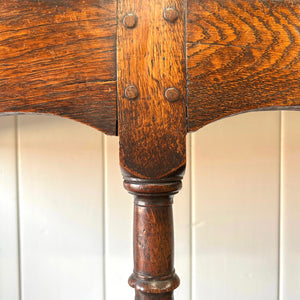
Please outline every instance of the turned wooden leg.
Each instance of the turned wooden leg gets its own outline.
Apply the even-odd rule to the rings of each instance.
[[[147,180],[131,179],[129,180],[125,179],[124,184],[125,188],[135,196],[134,205],[134,271],[129,280],[129,285],[137,290],[135,300],[146,300],[155,299],[168,300],[173,299],[173,290],[177,288],[179,284],[179,279],[174,270],[174,245],[173,222],[173,214],[172,209],[173,197],[180,189],[182,185],[181,180],[167,181],[162,180],[154,182]]]

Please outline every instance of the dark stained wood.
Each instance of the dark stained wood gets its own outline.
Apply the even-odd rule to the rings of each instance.
[[[154,181],[137,179],[124,172],[124,185],[127,190],[135,196],[134,213],[134,272],[129,279],[129,284],[136,289],[136,300],[147,300],[154,299],[169,300],[173,299],[173,290],[177,288],[179,284],[179,279],[174,270],[174,249],[173,216],[172,208],[173,200],[173,195],[177,193],[181,188],[181,181],[184,169],[181,169],[178,173],[167,179]]]
[[[141,291],[136,291],[136,295],[135,299],[142,300],[174,300],[173,293],[155,294],[150,295],[145,293],[139,292]]]
[[[289,106],[294,109],[300,102],[300,0],[189,0],[187,16],[187,46],[188,88],[188,103],[189,131],[193,131],[211,122],[224,117],[250,110],[265,109],[272,109]]]
[[[42,0],[38,1],[0,0],[0,113],[18,112],[35,113],[45,113],[57,115],[73,119],[87,124],[109,134],[116,134],[116,0]]]
[[[134,222],[134,272],[128,282],[136,291],[136,300],[147,300],[154,299],[169,300],[173,299],[173,291],[179,284],[179,279],[174,270],[174,247],[172,205],[173,195],[181,188],[181,180],[186,158],[185,140],[186,132],[186,84],[184,43],[185,39],[184,22],[184,2],[180,0],[171,1],[165,0],[154,0],[150,1],[138,0],[118,0],[118,39],[117,43],[118,61],[118,116],[120,147],[120,163],[123,174],[125,188],[135,195]],[[136,23],[134,27],[122,26],[124,17],[129,14],[135,14]],[[165,10],[170,7],[178,11],[178,17],[167,20]],[[176,88],[179,92],[177,96],[170,91],[166,93],[169,88]]]
[[[183,0],[168,1],[164,0],[145,1],[141,0],[119,0],[118,9],[118,117],[120,144],[120,163],[123,169],[137,177],[153,179],[166,177],[185,164],[186,108],[185,96],[186,92],[185,58],[184,47],[184,5]],[[164,10],[170,6],[178,10],[178,19],[172,23],[164,19]],[[123,17],[129,13],[134,13],[138,19],[135,28],[126,28],[123,24]],[[177,88],[180,92],[179,100],[175,102],[168,101],[165,97],[165,90],[172,87]],[[125,95],[125,88],[130,85],[137,87],[139,96],[136,100],[129,100]]]

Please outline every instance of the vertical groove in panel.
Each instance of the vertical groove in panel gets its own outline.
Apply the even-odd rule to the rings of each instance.
[[[284,162],[286,153],[285,152],[285,113],[281,111],[281,164],[280,181],[281,179],[280,185],[281,189],[280,198],[281,202],[280,209],[280,247],[279,268],[279,300],[284,300],[284,289],[283,285],[284,281],[283,274],[284,276],[284,244],[283,246],[284,240],[284,227],[283,223],[284,219],[284,187],[285,189],[284,183],[285,179],[284,168]]]
[[[22,294],[22,258],[21,254],[22,250],[21,239],[21,234],[20,205],[20,201],[19,180],[20,173],[19,172],[20,168],[19,167],[20,163],[19,152],[19,129],[18,116],[14,116],[15,126],[15,143],[16,147],[15,151],[16,163],[16,190],[17,210],[17,219],[18,249],[18,263],[19,279],[18,277],[19,285],[19,299],[21,300],[23,299]]]
[[[192,174],[193,162],[192,158],[193,154],[193,149],[192,144],[193,138],[192,140],[193,135],[192,134],[188,134],[189,145],[188,150],[188,155],[189,161],[188,159],[187,163],[189,167],[189,239],[190,243],[189,244],[189,290],[190,300],[194,299],[193,298],[192,293],[193,282],[192,278],[193,274],[192,267],[193,269],[193,258],[192,253],[193,255],[192,249],[193,245],[192,234],[192,187]]]
[[[196,136],[200,134],[201,130],[196,133],[191,133],[191,180],[190,178],[191,185],[190,183],[191,189],[191,202],[192,200],[191,207],[191,227],[190,231],[191,239],[191,283],[190,287],[191,289],[191,300],[197,300],[195,295],[196,279],[195,267],[194,266],[196,262],[195,257],[195,239],[194,234],[193,225],[195,222],[195,200],[196,202],[195,195],[195,181],[194,175],[196,166],[195,165],[195,159],[196,153],[194,145]]]
[[[107,174],[106,165],[106,136],[102,135],[101,134],[102,144],[102,157],[103,165],[102,172],[103,184],[102,182],[103,187],[103,191],[102,195],[103,199],[102,204],[102,228],[103,228],[102,232],[103,236],[102,240],[103,248],[103,266],[102,270],[103,284],[103,300],[106,300],[106,195],[107,183],[106,172]]]
[[[19,283],[18,252],[18,214],[16,189],[17,185],[16,174],[16,135],[15,118],[11,116],[0,117],[0,188],[1,192],[0,203],[0,300],[20,300],[19,293],[20,288]]]
[[[190,161],[191,167],[190,174],[191,172],[190,179],[190,191],[191,199],[190,220],[190,251],[191,255],[190,260],[190,269],[191,277],[190,286],[191,300],[194,300],[194,270],[193,266],[194,260],[194,249],[193,230],[192,226],[193,222],[193,218],[194,200],[193,186],[194,176],[193,177],[194,171],[193,173],[194,167],[194,137],[195,133],[190,133],[191,137],[191,152]]]
[[[278,233],[279,231],[278,246],[278,300],[281,300],[281,293],[282,271],[281,273],[282,267],[282,253],[281,248],[282,250],[282,216],[283,206],[282,208],[283,202],[283,150],[283,143],[284,139],[283,124],[284,120],[283,113],[284,112],[280,111],[280,142],[279,146],[280,152],[280,156],[279,161],[280,159],[279,176],[279,212],[278,216],[279,220],[279,226]]]
[[[300,287],[299,283],[300,273],[300,238],[299,240],[300,232],[300,190],[299,186],[300,176],[300,142],[299,138],[300,134],[300,112],[283,112],[283,140],[282,171],[282,202],[281,249],[281,283],[280,300],[300,300]]]
[[[190,286],[191,292],[191,300],[197,300],[196,295],[196,277],[195,268],[194,266],[196,262],[195,255],[196,257],[195,242],[195,238],[194,234],[193,225],[195,222],[195,200],[196,202],[195,195],[195,167],[196,169],[195,162],[196,150],[194,146],[196,136],[201,134],[201,128],[198,132],[192,133],[191,134],[191,175],[190,179],[191,199],[192,203],[191,204],[191,212],[190,210],[191,218],[191,226],[190,233],[191,239],[190,237],[191,243],[191,282]]]

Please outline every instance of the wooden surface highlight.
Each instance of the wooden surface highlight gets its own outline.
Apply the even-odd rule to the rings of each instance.
[[[300,105],[300,0],[294,0],[288,1],[280,0],[188,0],[187,33],[187,46],[188,88],[188,103],[189,131],[193,131],[215,120],[231,115],[251,110],[264,109],[270,109]]]
[[[120,162],[123,169],[137,177],[144,178],[160,178],[165,177],[185,165],[186,106],[185,99],[185,88],[186,84],[185,75],[184,40],[184,4],[182,0],[170,1],[141,1],[120,0],[118,6],[118,104],[120,147]],[[164,20],[164,10],[169,7],[175,8],[179,12],[179,17],[174,23]],[[168,101],[165,97],[165,90],[171,87],[176,87],[180,92],[179,100],[175,102]],[[123,17],[129,13],[134,13],[138,19],[135,27],[131,29],[123,26]],[[130,100],[125,97],[125,88],[130,85],[137,86],[139,97],[135,100]]]
[[[19,112],[52,114],[67,117],[87,124],[109,134],[116,134],[116,36],[116,1],[97,0],[35,1],[0,0],[0,113]]]

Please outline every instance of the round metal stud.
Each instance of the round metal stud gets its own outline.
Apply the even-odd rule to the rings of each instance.
[[[136,100],[134,99],[138,98],[139,94],[137,87],[134,85],[130,85],[126,87],[125,92],[125,97],[130,100]]]
[[[164,9],[164,17],[166,21],[173,23],[179,18],[179,12],[174,8],[169,8],[171,7]]]
[[[180,98],[180,92],[177,88],[173,87],[166,89],[165,93],[165,97],[168,101],[173,102],[175,102],[179,100]]]
[[[128,14],[124,16],[123,21],[124,26],[127,28],[131,28],[131,29],[135,27],[137,23],[137,17],[136,15],[132,13],[128,13]]]

